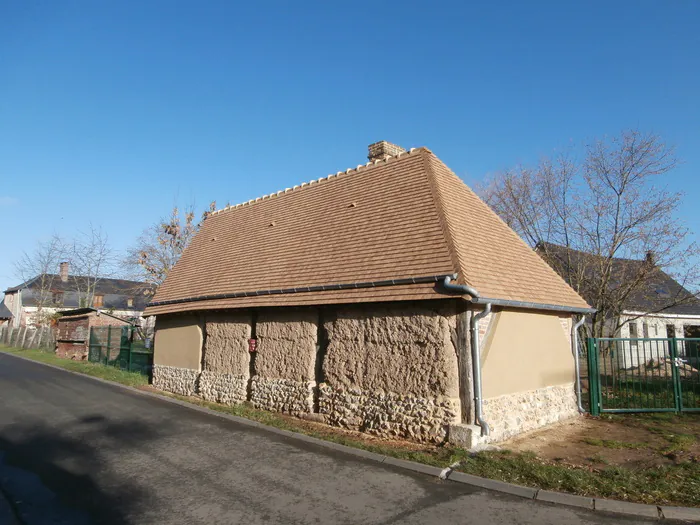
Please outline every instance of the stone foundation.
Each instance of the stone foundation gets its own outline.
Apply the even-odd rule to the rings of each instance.
[[[251,400],[256,408],[298,415],[304,413],[313,412],[313,391],[316,383],[312,381],[301,382],[288,379],[272,379],[254,376],[251,381]]]
[[[198,370],[153,364],[153,386],[158,389],[182,395],[189,396],[194,395],[197,391],[197,385],[200,373]]]
[[[395,438],[400,437],[425,442],[443,442],[449,425],[458,421],[460,406],[458,399],[445,398],[433,400],[409,395],[375,392],[364,392],[358,389],[336,390],[326,384],[320,384],[319,411],[331,425],[362,431],[383,437]]]
[[[224,404],[234,404],[246,401],[247,393],[248,376],[243,376],[231,374],[221,374],[205,370],[202,370],[199,380],[198,391],[203,399]]]
[[[504,395],[484,400],[483,405],[484,418],[491,428],[491,435],[484,439],[490,443],[504,440],[519,434],[574,417],[578,414],[574,385],[570,383],[565,385],[553,386],[530,391]]]

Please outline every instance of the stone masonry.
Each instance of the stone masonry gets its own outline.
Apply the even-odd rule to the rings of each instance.
[[[198,387],[199,371],[191,369],[181,368],[154,364],[153,369],[153,386],[158,389],[186,396],[191,396],[197,393]]]
[[[487,438],[487,442],[495,442],[504,440],[521,433],[529,431],[570,418],[578,415],[574,383],[552,386],[530,391],[504,395],[483,400],[484,417],[492,429],[491,435]]]
[[[450,398],[436,399],[428,399],[420,397],[393,393],[368,392],[358,389],[336,390],[323,383],[320,387],[320,412],[326,415],[326,421],[333,425],[362,431],[384,437],[405,438],[421,441],[440,442],[444,440],[448,424],[457,420],[459,413],[459,401]]]

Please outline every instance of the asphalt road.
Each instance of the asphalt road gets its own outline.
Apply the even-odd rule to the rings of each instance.
[[[571,524],[646,523],[639,519],[624,519],[497,494],[371,462],[250,427],[0,353],[0,487],[28,525],[137,524],[410,524]]]

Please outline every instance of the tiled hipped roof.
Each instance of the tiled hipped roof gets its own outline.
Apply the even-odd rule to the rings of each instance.
[[[451,296],[436,279],[458,272],[458,282],[472,285],[485,297],[584,308],[588,305],[442,162],[429,149],[421,148],[323,179],[214,213],[207,219],[146,310],[147,315],[207,309],[261,306],[328,304],[447,298]],[[353,283],[365,283],[400,279],[400,285],[350,288]],[[320,289],[328,285],[343,285],[334,289]],[[291,291],[309,287],[312,291]]]

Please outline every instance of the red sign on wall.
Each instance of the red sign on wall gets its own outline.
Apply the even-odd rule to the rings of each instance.
[[[249,346],[249,352],[255,352],[257,349],[257,340],[252,338],[248,340]]]

